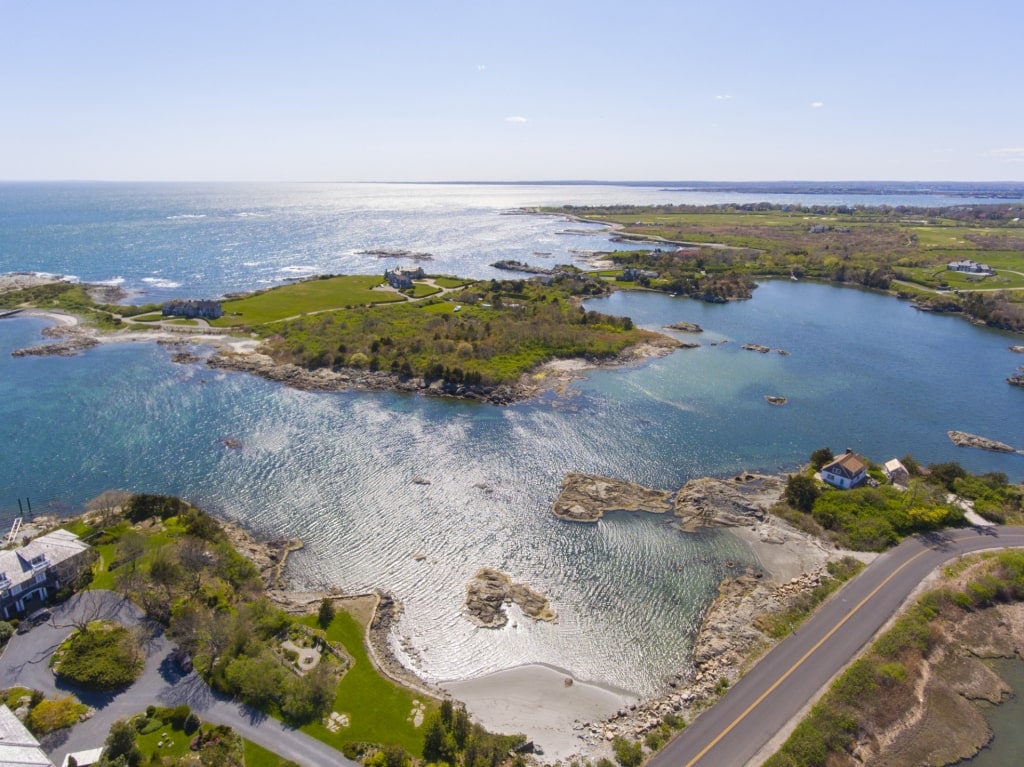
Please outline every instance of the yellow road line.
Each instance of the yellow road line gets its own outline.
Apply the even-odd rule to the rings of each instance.
[[[918,558],[932,551],[932,548],[925,548],[902,564],[881,582],[854,607],[847,614],[767,689],[694,757],[683,767],[692,767],[725,737],[795,671],[855,614],[886,585],[899,573]],[[997,546],[993,548],[1003,548],[1006,546]]]

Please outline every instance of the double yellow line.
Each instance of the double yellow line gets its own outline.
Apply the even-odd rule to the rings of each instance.
[[[692,767],[724,738],[787,679],[852,617],[885,586],[903,570],[916,560],[933,550],[926,548],[904,562],[884,579],[819,640],[751,704],[683,767]],[[997,545],[992,548],[1008,548],[1004,545]],[[999,544],[1006,544],[1003,540]]]

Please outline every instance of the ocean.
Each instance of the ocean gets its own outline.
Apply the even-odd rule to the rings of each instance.
[[[702,347],[624,369],[593,371],[566,392],[507,407],[384,393],[316,393],[296,391],[260,379],[171,362],[166,349],[149,343],[101,346],[75,358],[11,358],[10,350],[37,342],[44,321],[27,318],[0,321],[0,525],[17,512],[17,499],[30,497],[34,511],[73,513],[106,488],[178,494],[265,537],[300,537],[307,545],[290,560],[289,576],[297,587],[390,590],[406,608],[392,639],[396,654],[430,681],[463,679],[526,663],[547,663],[585,679],[643,695],[656,693],[668,675],[687,666],[692,638],[721,577],[754,560],[743,544],[723,531],[683,534],[658,515],[613,514],[592,526],[563,523],[549,513],[565,472],[591,471],[673,490],[695,476],[794,469],[817,447],[853,448],[879,462],[911,452],[924,463],[957,460],[973,471],[1003,471],[1018,482],[1024,475],[1024,457],[955,448],[945,432],[957,428],[1024,447],[1024,392],[1004,383],[1022,359],[1006,348],[1020,339],[949,317],[916,312],[906,303],[868,291],[786,281],[763,282],[750,301],[717,306],[663,295],[619,293],[588,305],[654,329],[685,319],[703,325]],[[0,188],[0,271],[39,271],[122,285],[138,301],[221,296],[315,273],[374,273],[402,262],[361,252],[400,249],[431,254],[426,271],[484,278],[499,274],[488,265],[503,257],[552,266],[613,247],[601,227],[512,213],[525,205],[754,201],[944,205],[993,200],[918,189],[880,193],[695,190],[634,186],[2,184]],[[556,624],[534,623],[515,612],[501,630],[477,629],[459,614],[467,581],[481,567],[494,566],[548,594],[560,618]],[[743,351],[743,342],[785,349],[790,356]],[[790,403],[778,408],[765,404],[765,394],[784,395]]]

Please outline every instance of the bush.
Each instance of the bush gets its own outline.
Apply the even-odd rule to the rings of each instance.
[[[0,620],[0,644],[7,641],[15,632],[15,626],[7,621]]]
[[[26,723],[29,730],[38,737],[57,730],[72,726],[78,723],[80,715],[85,712],[86,707],[79,702],[73,696],[69,695],[58,699],[43,700],[30,710]]]
[[[95,690],[114,690],[130,685],[142,671],[142,655],[134,637],[125,627],[115,624],[92,624],[87,630],[75,632],[54,655],[53,662],[56,676],[60,679]]]
[[[638,742],[621,737],[616,737],[613,741],[612,746],[614,755],[616,760],[621,767],[640,767],[643,761],[643,750],[642,745]]]

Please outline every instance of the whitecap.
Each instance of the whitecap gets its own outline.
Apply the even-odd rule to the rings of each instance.
[[[244,211],[233,214],[237,217],[250,218],[266,218],[271,215],[266,213],[252,212],[248,212]]]
[[[255,261],[248,261],[246,262],[242,262],[241,266],[248,267],[254,267],[258,266],[262,263],[261,262]]]
[[[119,286],[125,283],[125,278],[121,276],[116,276],[106,280],[102,280],[94,281],[93,285],[94,284],[104,286]],[[77,282],[77,277],[73,279]]]
[[[174,215],[170,215],[165,218],[168,220],[191,219],[201,219],[206,218],[206,214],[178,214]]]
[[[287,273],[312,273],[318,271],[318,267],[309,265],[294,265],[280,268],[279,271]]]
[[[154,287],[159,288],[168,289],[181,287],[181,283],[161,278],[148,277],[146,278],[142,278],[142,282],[146,283]]]

